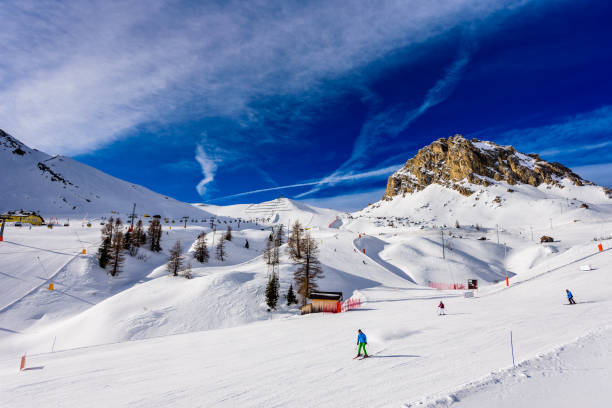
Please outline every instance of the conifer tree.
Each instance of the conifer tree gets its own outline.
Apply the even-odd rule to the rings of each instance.
[[[319,250],[316,242],[309,234],[305,234],[304,241],[302,258],[299,262],[299,265],[294,275],[298,294],[301,296],[302,304],[305,304],[307,299],[312,291],[318,287],[316,281],[319,279],[324,277],[318,256]]]
[[[202,232],[198,237],[196,243],[194,254],[195,259],[201,263],[208,262],[209,258],[209,253],[206,240],[206,233]]]
[[[228,225],[227,228],[224,238],[226,239],[224,240],[231,241],[232,239],[232,229],[230,225]]]
[[[119,273],[124,262],[124,257],[122,252],[124,247],[123,240],[123,234],[118,228],[113,235],[111,246],[111,250],[110,265],[111,269],[110,272],[111,276],[115,276]],[[120,224],[120,220],[118,219],[115,225]]]
[[[296,261],[302,258],[303,234],[303,229],[301,223],[298,221],[296,221],[293,226],[290,234],[288,240],[289,255],[292,260]]]
[[[293,290],[292,284],[291,286],[290,284],[286,297],[287,302],[287,306],[291,306],[292,304],[296,304],[299,302],[298,301]]]
[[[279,279],[276,273],[272,273],[269,277],[265,292],[266,298],[266,303],[268,307],[268,311],[275,309],[279,298]]]
[[[247,249],[249,249],[249,243],[247,238],[245,241],[245,246],[243,246]]]
[[[149,227],[148,232],[150,243],[150,249],[155,252],[161,251],[161,246],[160,244],[162,232],[161,228],[161,224],[158,219],[154,219],[151,223]]]
[[[178,276],[178,272],[181,270],[183,261],[181,242],[177,240],[175,244],[170,251],[170,257],[167,266],[167,270],[174,276]]]
[[[111,239],[109,236],[105,236],[98,250],[98,258],[99,266],[102,268],[106,268],[107,265],[110,259],[110,255]]]
[[[224,237],[221,237],[218,242],[216,246],[216,255],[217,259],[223,262],[226,255],[225,246],[225,241]]]

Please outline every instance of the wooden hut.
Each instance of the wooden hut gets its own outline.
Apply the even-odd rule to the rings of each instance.
[[[343,299],[342,292],[335,292],[313,291],[310,295],[311,303],[301,307],[302,314],[326,312],[331,313],[335,313],[340,311],[340,306]]]

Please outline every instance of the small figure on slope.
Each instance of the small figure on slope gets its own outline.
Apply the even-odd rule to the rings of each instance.
[[[576,304],[576,302],[574,301],[572,292],[567,289],[566,288],[566,293],[568,298],[569,304]]]
[[[357,338],[358,353],[356,357],[354,358],[360,357],[361,355],[361,351],[363,348],[364,357],[362,358],[367,358],[368,356],[365,346],[367,345],[367,339],[365,334],[359,329],[358,331]]]
[[[445,306],[443,302],[441,300],[438,306],[438,315],[445,315]]]

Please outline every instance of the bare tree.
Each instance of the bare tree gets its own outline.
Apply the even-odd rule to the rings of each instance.
[[[289,255],[292,260],[297,260],[301,259],[302,255],[303,237],[303,229],[301,223],[298,221],[296,221],[293,226],[290,234],[288,240]]]
[[[202,232],[198,237],[196,243],[194,254],[195,259],[201,263],[208,262],[209,258],[209,254],[207,245],[206,240],[206,233]]]
[[[150,250],[157,252],[161,251],[161,246],[160,244],[162,232],[161,224],[159,219],[154,219],[151,223],[149,227],[148,231],[150,242]]]
[[[316,241],[307,233],[304,239],[302,259],[299,262],[299,266],[295,272],[294,277],[296,284],[298,294],[301,296],[302,304],[305,304],[307,299],[312,291],[318,287],[316,281],[324,277],[320,262],[318,259],[319,250]]]
[[[113,237],[111,247],[111,255],[110,264],[111,268],[110,272],[111,276],[115,276],[119,273],[124,262],[124,256],[122,252],[124,247],[123,240],[123,233],[117,229]]]
[[[226,255],[225,246],[225,241],[224,237],[221,237],[218,242],[216,246],[216,255],[217,259],[223,262]]]
[[[183,261],[181,242],[177,240],[175,244],[170,251],[170,257],[167,266],[168,271],[174,276],[178,276],[178,272],[181,270]]]
[[[224,238],[226,239],[224,240],[231,241],[232,239],[232,230],[231,226],[228,225],[227,228]]]

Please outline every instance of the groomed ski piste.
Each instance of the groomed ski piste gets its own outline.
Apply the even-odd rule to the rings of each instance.
[[[612,207],[599,191],[524,187],[513,195],[500,193],[504,207],[496,210],[482,198],[473,212],[473,202],[455,192],[431,186],[408,200],[382,201],[349,216],[287,200],[268,223],[232,223],[233,235],[224,262],[215,259],[212,247],[210,262],[200,265],[189,253],[197,235],[204,230],[211,245],[214,235],[207,224],[163,227],[162,254],[141,250],[140,257],[128,258],[123,272],[113,279],[94,260],[101,231],[77,223],[52,229],[7,226],[0,248],[2,263],[0,273],[0,399],[3,407],[61,406],[66,407],[213,407],[349,406],[354,407],[513,407],[520,406],[561,407],[573,402],[590,407],[607,406],[606,385],[610,383],[612,318]],[[281,304],[276,312],[267,312],[264,297],[267,269],[261,255],[272,226],[299,219],[318,242],[325,275],[318,288],[337,291],[361,300],[361,308],[342,313],[299,315],[299,309]],[[179,239],[193,268],[193,280],[169,276],[165,268],[168,250]],[[227,221],[254,217],[246,206],[204,206],[203,210]],[[465,290],[439,290],[428,287],[429,282],[466,283],[467,279],[479,279],[479,288],[472,298],[465,297]],[[283,249],[280,269],[281,293],[286,293],[295,269]],[[369,359],[355,360],[357,328],[368,336]],[[573,291],[578,304],[568,306],[564,289]],[[436,307],[442,299],[448,314],[438,317]],[[538,243],[541,235],[554,236],[554,243]],[[26,370],[19,371],[20,358],[26,354]],[[226,225],[218,224],[217,237]],[[259,207],[269,210],[280,203]],[[444,253],[441,229],[445,230]]]

